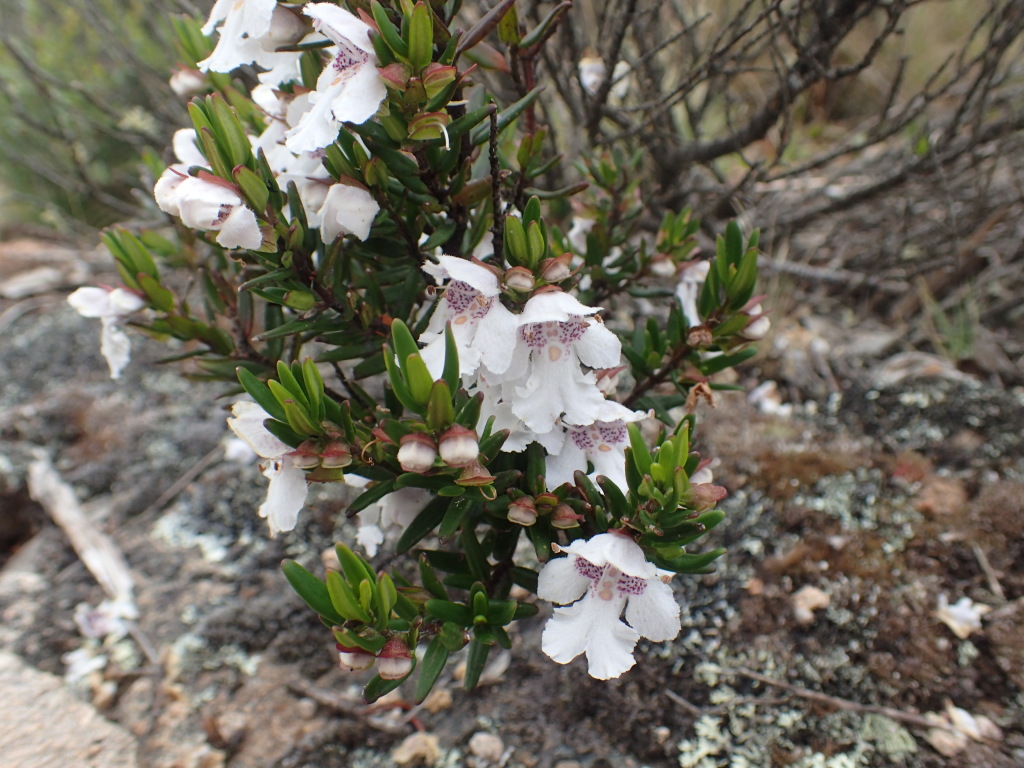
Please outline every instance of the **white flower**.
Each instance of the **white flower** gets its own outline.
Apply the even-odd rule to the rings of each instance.
[[[710,261],[698,261],[686,263],[676,288],[676,296],[680,303],[683,314],[687,321],[688,326],[692,328],[704,324],[698,310],[697,303],[710,268]]]
[[[180,218],[185,225],[195,229],[217,231],[216,241],[225,248],[258,249],[262,244],[263,237],[255,213],[245,205],[240,195],[227,185],[190,176],[178,185],[177,205]]]
[[[554,488],[566,482],[572,482],[575,471],[580,470],[586,472],[588,461],[595,466],[591,476],[603,475],[607,477],[625,492],[628,488],[625,472],[624,448],[630,445],[626,423],[641,420],[647,415],[643,412],[630,410],[613,401],[606,401],[601,418],[588,425],[566,425],[562,443],[549,449],[545,478],[548,488]]]
[[[606,402],[593,373],[584,373],[581,364],[598,369],[612,368],[620,363],[621,346],[618,338],[601,323],[585,318],[599,310],[581,304],[577,299],[563,292],[548,292],[532,296],[519,318],[518,339],[508,370],[516,377],[504,376],[506,399],[512,403],[512,411],[529,429],[542,434],[550,432],[560,415],[565,424],[586,425],[596,421]]]
[[[225,181],[190,176],[187,169],[194,165],[206,166],[206,161],[196,145],[194,132],[189,129],[181,129],[175,133],[173,140],[174,151],[180,162],[171,166],[163,173],[154,186],[154,198],[162,210],[181,219],[184,224],[195,229],[218,231],[217,242],[226,248],[239,248],[256,249],[262,245],[262,234],[255,213],[245,206],[240,195]]]
[[[680,610],[669,585],[661,580],[661,572],[646,560],[640,546],[626,535],[612,532],[598,535],[585,542],[576,542],[560,549],[570,556],[549,561],[540,572],[537,592],[540,597],[561,604],[574,604],[555,609],[543,632],[541,649],[556,662],[566,664],[582,653],[586,655],[589,675],[598,679],[610,679],[620,675],[636,664],[632,653],[640,636],[656,641],[673,639],[681,629]],[[624,607],[627,624],[619,619]]]
[[[364,242],[368,236],[374,219],[379,210],[379,206],[369,191],[363,187],[350,184],[338,183],[330,185],[322,205],[316,213],[323,241],[328,244],[341,235],[351,234]]]
[[[276,0],[218,0],[202,32],[209,36],[215,28],[219,28],[219,40],[212,54],[197,65],[204,71],[229,72],[244,64],[254,64],[269,69],[279,66],[282,58],[287,60],[298,59],[299,53],[275,53],[278,46],[293,44],[303,36],[306,27],[294,13],[279,5]]]
[[[266,499],[258,511],[260,516],[267,519],[272,537],[281,531],[290,531],[295,527],[298,514],[305,502],[307,491],[305,472],[295,465],[291,448],[265,429],[264,422],[269,416],[258,404],[250,401],[239,401],[232,406],[232,416],[227,421],[229,428],[240,438],[247,443],[257,455],[269,461],[261,465],[261,471],[270,481]]]
[[[137,295],[123,288],[108,290],[97,287],[82,287],[68,296],[68,302],[82,317],[99,318],[102,324],[101,341],[101,353],[107,362],[111,378],[118,379],[130,359],[130,339],[120,326],[122,318],[145,307],[145,301]]]
[[[336,43],[337,53],[318,78],[316,92],[312,96],[310,109],[305,113],[297,126],[288,133],[287,145],[294,151],[310,151],[328,146],[335,141],[342,122],[363,123],[375,114],[381,102],[386,96],[386,88],[376,69],[377,61],[369,35],[370,27],[350,12],[329,3],[312,3],[305,6],[304,13],[314,19],[314,27]]]
[[[459,354],[460,373],[465,376],[473,374],[482,362],[492,371],[503,373],[509,365],[516,342],[517,319],[497,298],[500,290],[497,276],[487,268],[466,259],[441,254],[439,267],[429,264],[423,269],[440,281],[450,279],[427,330],[420,336],[420,342],[426,345],[421,354],[432,375],[439,378],[443,368],[445,343],[444,336],[445,325],[450,323]]]
[[[416,488],[404,488],[384,496],[379,502],[360,512],[358,516],[359,522],[356,539],[370,558],[376,556],[380,546],[389,539],[394,539],[405,530],[433,497],[428,491]],[[347,481],[352,476],[346,476]]]

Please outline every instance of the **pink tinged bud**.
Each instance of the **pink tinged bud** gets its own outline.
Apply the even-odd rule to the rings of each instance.
[[[400,91],[405,90],[408,84],[411,72],[407,66],[399,62],[395,62],[385,67],[378,68],[378,72],[385,85]]]
[[[495,479],[483,465],[476,461],[464,468],[456,483],[465,486],[486,486],[493,482]]]
[[[427,435],[420,433],[411,433],[401,438],[398,454],[398,461],[404,471],[419,474],[425,473],[433,468],[437,455],[437,448],[433,440]]]
[[[321,459],[319,447],[315,441],[311,440],[307,440],[302,443],[294,450],[287,454],[292,460],[292,465],[303,470],[316,468],[320,465]]]
[[[577,514],[566,504],[559,504],[555,509],[551,518],[551,525],[556,528],[563,529],[578,527],[581,520],[583,520],[583,516]]]
[[[346,443],[339,441],[332,441],[323,450],[321,454],[321,466],[328,469],[335,469],[347,467],[352,463],[352,456],[349,447]]]
[[[439,439],[438,448],[442,460],[451,467],[467,467],[477,462],[479,455],[479,446],[476,432],[456,424],[448,429]]]
[[[537,521],[538,515],[536,506],[534,501],[531,497],[527,496],[510,503],[507,514],[507,519],[511,522],[524,526],[531,526]]]
[[[692,504],[697,511],[704,511],[711,508],[719,501],[727,495],[727,491],[724,487],[715,485],[708,483],[691,485],[692,499]]]
[[[505,272],[504,279],[505,284],[511,289],[518,292],[525,293],[529,292],[533,290],[536,282],[533,273],[525,267],[518,266],[509,269]]]
[[[539,514],[546,514],[552,512],[560,502],[558,496],[549,492],[545,492],[534,497],[534,502]]]
[[[746,326],[742,332],[743,337],[753,341],[763,340],[770,330],[770,319],[763,312],[761,305],[758,303],[747,312],[753,320]]]
[[[358,671],[370,668],[376,660],[374,656],[365,650],[356,647],[350,648],[336,643],[336,647],[339,653],[339,665],[341,669],[349,671]]]
[[[552,283],[556,283],[566,279],[571,275],[570,262],[572,254],[566,253],[558,257],[550,258],[543,260],[540,266],[542,278],[546,281]]]
[[[412,669],[412,657],[405,641],[395,635],[387,641],[377,657],[377,672],[382,679],[393,680],[404,678]]]
[[[456,67],[443,65],[435,62],[427,66],[423,71],[421,75],[422,82],[428,98],[432,98],[438,94],[454,81],[457,75],[457,71]]]

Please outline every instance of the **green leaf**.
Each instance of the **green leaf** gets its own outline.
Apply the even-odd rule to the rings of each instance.
[[[433,23],[432,14],[422,0],[414,6],[408,25],[408,55],[414,70],[418,73],[431,63],[433,51]]]
[[[144,272],[140,272],[137,276],[138,284],[149,300],[152,306],[161,311],[166,312],[172,312],[174,309],[174,294],[169,290],[165,288],[156,280]]]
[[[544,89],[542,85],[534,88],[523,97],[499,113],[497,120],[497,132],[500,134],[532,104]],[[484,125],[476,127],[471,136],[473,145],[480,146],[487,142],[489,137],[489,126]]]
[[[376,583],[377,575],[371,566],[344,544],[338,544],[335,548],[343,572],[351,585],[356,585],[365,580]]]
[[[388,480],[379,483],[360,494],[349,506],[346,511],[346,516],[350,518],[355,516],[359,512],[382,498],[394,490],[394,480]]]
[[[345,620],[335,609],[329,594],[327,586],[297,562],[293,560],[285,560],[282,564],[282,569],[286,578],[292,587],[309,607],[332,624],[342,624]]]
[[[238,367],[236,371],[237,377],[243,388],[263,409],[269,416],[279,421],[285,421],[285,413],[279,402],[266,385],[250,371],[243,367]]]
[[[424,654],[419,677],[416,685],[414,697],[417,702],[422,702],[430,692],[446,665],[450,653],[445,647],[440,636],[436,636],[431,642]]]
[[[463,627],[468,627],[472,625],[473,619],[472,611],[467,606],[442,599],[432,599],[426,601],[424,608],[430,616],[445,622],[450,622]]]
[[[363,609],[347,581],[336,571],[328,570],[326,578],[327,589],[332,604],[345,619],[357,620],[366,624],[372,623],[372,617]]]
[[[395,546],[396,552],[400,554],[406,552],[415,545],[438,526],[443,518],[450,501],[445,498],[435,498],[426,506],[408,526],[399,539]]]
[[[406,381],[411,396],[416,404],[416,410],[422,413],[430,401],[432,389],[434,382],[426,365],[421,356],[417,352],[410,355],[406,358],[404,368]]]
[[[387,15],[384,9],[378,0],[371,0],[370,9],[381,36],[389,48],[399,57],[408,59],[410,54],[409,47]]]
[[[413,660],[413,667],[407,675],[400,679],[396,680],[384,680],[379,675],[375,675],[367,684],[364,688],[363,693],[364,700],[368,703],[373,703],[383,696],[397,688],[412,675],[416,665],[415,657]]]
[[[447,591],[438,577],[435,570],[430,564],[425,556],[419,557],[419,565],[420,579],[422,584],[425,589],[437,598],[447,600],[448,596]]]
[[[450,322],[445,325],[445,359],[442,374],[442,378],[447,385],[449,392],[454,392],[458,390],[461,378],[460,373],[460,366],[457,346],[451,326]]]
[[[483,644],[476,636],[470,641],[466,663],[467,665],[464,680],[464,686],[466,690],[473,690],[478,683],[483,670],[486,664],[488,655],[490,651],[491,646]]]

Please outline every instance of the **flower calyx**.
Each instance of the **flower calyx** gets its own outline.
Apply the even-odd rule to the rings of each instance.
[[[400,440],[397,458],[402,469],[406,472],[422,474],[432,469],[438,454],[438,447],[430,436],[416,431],[403,436]]]

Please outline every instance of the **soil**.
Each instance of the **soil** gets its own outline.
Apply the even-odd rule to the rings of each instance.
[[[829,360],[835,381],[822,389],[784,378],[794,348],[779,344],[743,377],[776,376],[794,405],[788,413],[767,413],[733,392],[699,414],[699,447],[730,494],[720,505],[729,515],[708,543],[729,550],[712,575],[675,578],[684,627],[676,641],[639,646],[637,667],[615,681],[589,679],[582,660],[559,667],[538,650],[545,612],[516,631],[512,651],[495,655],[482,687],[468,694],[449,676],[424,707],[411,708],[403,690],[369,709],[358,697],[363,677],[338,670],[332,639],[288,587],[277,566],[287,556],[319,569],[320,553],[354,532],[340,513],[345,500],[335,489],[316,489],[296,531],[270,539],[256,512],[266,486],[253,464],[236,464],[223,457],[225,406],[216,385],[181,379],[172,367],[156,364],[168,348],[133,335],[133,360],[120,382],[111,381],[98,351],[99,322],[81,319],[63,302],[69,287],[60,282],[0,304],[0,639],[34,673],[65,675],[64,654],[98,643],[82,636],[72,616],[79,603],[98,604],[105,596],[60,529],[29,496],[25,471],[39,450],[49,457],[98,527],[124,552],[136,584],[137,632],[102,649],[108,663],[71,686],[83,704],[128,733],[142,768],[354,768],[414,764],[556,768],[625,766],[972,766],[998,768],[1024,764],[1024,544],[1024,392],[966,375],[921,375],[876,387],[879,359]],[[995,722],[1001,733],[947,747],[914,717],[949,705]],[[43,245],[0,249],[0,272],[34,247],[31,261],[89,267],[91,283],[110,279],[102,254],[51,255]],[[951,605],[964,597],[991,608],[978,629],[962,639],[936,616],[942,594]],[[6,698],[0,709],[27,707],[32,689]],[[39,734],[38,755],[53,755],[56,748],[45,731]],[[124,761],[98,751],[90,764],[116,766]],[[796,601],[817,594],[819,607],[798,612]],[[786,318],[774,317],[777,339],[789,334]]]

